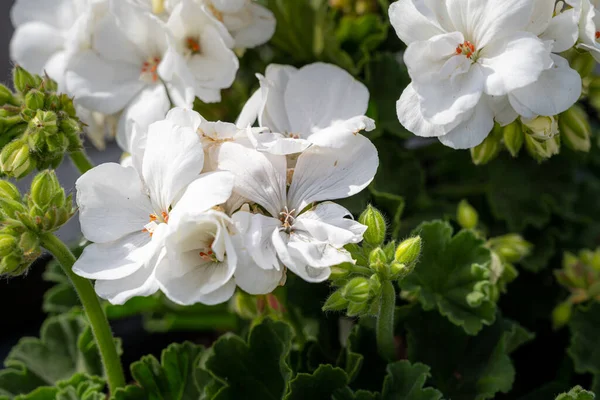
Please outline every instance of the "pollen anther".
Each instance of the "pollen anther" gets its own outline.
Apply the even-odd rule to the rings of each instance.
[[[457,46],[456,50],[456,54],[459,55],[463,55],[470,59],[474,55],[475,51],[476,50],[474,45],[469,41],[465,41],[465,42]]]

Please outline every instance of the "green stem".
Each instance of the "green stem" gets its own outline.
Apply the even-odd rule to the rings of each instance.
[[[393,361],[396,357],[394,334],[394,314],[396,298],[395,288],[392,281],[386,280],[382,286],[382,293],[380,301],[379,310],[377,317],[376,336],[377,346],[380,356],[389,361]]]
[[[57,260],[72,283],[79,297],[89,321],[100,352],[108,382],[109,387],[111,392],[114,392],[117,388],[125,386],[125,378],[119,355],[118,355],[111,329],[105,314],[89,280],[82,278],[73,273],[72,268],[76,260],[71,252],[60,239],[51,233],[46,233],[41,235],[41,245],[51,253]]]
[[[94,166],[90,159],[87,156],[83,150],[79,150],[69,154],[72,161],[81,174],[82,174],[93,168]]]

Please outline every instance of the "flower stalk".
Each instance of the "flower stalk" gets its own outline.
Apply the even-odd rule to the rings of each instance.
[[[94,167],[93,163],[85,153],[82,149],[77,151],[71,152],[69,156],[70,156],[71,160],[80,173],[82,174],[86,172]]]
[[[395,360],[396,356],[394,337],[394,316],[396,292],[392,281],[386,280],[382,285],[382,290],[377,318],[376,333],[377,348],[380,356],[389,361]]]

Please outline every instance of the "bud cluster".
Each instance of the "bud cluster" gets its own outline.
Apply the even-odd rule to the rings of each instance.
[[[15,95],[5,86],[0,87],[0,170],[4,175],[18,179],[27,175],[35,169],[56,168],[61,162],[65,153],[81,149],[81,140],[82,124],[77,117],[72,99],[66,95],[57,93],[57,84],[49,78],[30,74],[18,65],[13,72]]]
[[[472,162],[477,165],[484,165],[497,157],[504,147],[513,157],[517,157],[523,146],[531,157],[540,162],[549,158],[559,153],[563,142],[570,150],[588,152],[591,146],[591,129],[587,113],[577,104],[561,114],[556,116],[540,116],[529,119],[521,118],[503,127],[497,124],[490,135],[482,143],[471,150]]]
[[[555,308],[553,312],[553,321],[556,328],[567,323],[570,318],[572,306],[590,301],[600,301],[600,247],[594,251],[590,250],[581,250],[578,255],[568,252],[564,253],[562,269],[554,271],[558,283],[569,291],[569,297]]]
[[[357,264],[345,263],[332,268],[331,279],[334,286],[339,288],[332,293],[325,303],[323,310],[328,311],[336,311],[347,310],[347,316],[376,315],[379,304],[383,283],[392,280],[403,280],[414,268],[420,255],[421,245],[421,238],[417,236],[405,240],[397,246],[395,240],[385,244],[386,232],[386,223],[381,213],[372,206],[368,206],[359,218],[359,222],[368,227],[363,236],[364,240],[362,246],[355,244],[346,245],[346,249],[350,252]]]

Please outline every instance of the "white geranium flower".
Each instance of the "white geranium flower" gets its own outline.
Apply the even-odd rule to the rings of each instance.
[[[579,17],[578,25],[579,29],[579,43],[576,47],[589,51],[596,61],[600,62],[600,0],[567,0],[566,2],[570,5]]]
[[[165,104],[169,98],[178,105],[191,105],[194,98],[193,90],[188,84],[191,80],[182,56],[172,44],[172,40],[165,25],[160,19],[128,0],[109,0],[109,11],[96,25],[91,35],[90,48],[80,52],[73,57],[67,71],[66,78],[68,90],[78,99],[79,104],[91,110],[109,114],[117,113],[125,108],[139,96],[147,96],[149,91],[161,91],[155,87],[165,84],[169,92],[168,98],[165,90],[161,94],[163,101],[156,103]]]
[[[63,88],[64,82],[64,74],[71,55],[78,45],[79,33],[89,16],[99,4],[106,0],[17,0],[11,11],[11,18],[15,31],[10,44],[11,59],[33,73],[41,74],[46,73]]]
[[[238,57],[231,49],[234,43],[232,38],[224,25],[217,21],[202,7],[192,0],[183,0],[175,8],[169,18],[167,25],[174,38],[180,53],[185,55],[187,66],[194,78],[193,85],[196,94],[203,102],[219,102],[221,99],[220,90],[231,86],[235,78],[239,65]]]
[[[118,305],[131,297],[149,295],[158,290],[159,285],[155,278],[156,267],[160,264],[166,262],[164,244],[168,229],[169,216],[177,207],[178,198],[190,183],[201,186],[202,182],[196,184],[203,166],[204,155],[201,143],[196,132],[167,120],[150,125],[148,134],[134,138],[138,143],[132,156],[132,168],[112,163],[103,164],[85,173],[76,183],[81,226],[84,236],[93,243],[86,248],[73,269],[79,275],[96,281],[96,290],[99,296]],[[231,186],[210,184],[210,190],[197,200],[201,204],[208,198],[216,204],[225,202],[231,194]]]
[[[234,215],[244,233],[244,244],[254,264],[271,273],[271,285],[280,281],[281,264],[308,281],[324,281],[329,275],[331,266],[344,262],[352,262],[350,255],[342,247],[347,244],[359,242],[365,229],[363,225],[345,217],[351,214],[341,206],[328,202],[313,206],[316,202],[347,197],[356,194],[369,184],[373,178],[378,165],[377,151],[369,140],[361,136],[352,145],[342,149],[330,149],[313,146],[299,156],[294,169],[288,169],[286,156],[259,152],[236,143],[223,143],[219,155],[219,169],[232,172],[235,176],[234,193],[246,198],[262,207],[266,214],[251,214],[241,211]],[[264,287],[244,287],[249,292],[260,292]],[[243,271],[252,271],[252,265]],[[255,284],[266,283],[262,279]],[[291,183],[288,191],[287,182]],[[252,281],[245,281],[248,286]]]
[[[291,66],[275,65],[268,65],[265,77],[259,75],[261,87],[249,100],[237,122],[238,126],[252,125],[258,115],[259,126],[270,129],[272,133],[255,136],[260,149],[275,154],[290,154],[302,152],[312,145],[335,148],[340,148],[356,140],[359,131],[374,129],[374,122],[365,116],[368,105],[369,95],[367,88],[344,70],[336,66],[322,63],[316,63],[297,69]]]
[[[536,82],[543,71],[553,66],[549,45],[532,33],[526,31],[532,12],[533,1],[529,0],[456,0],[437,1],[429,0],[400,0],[390,5],[389,16],[397,34],[408,46],[404,57],[412,82],[405,90],[397,104],[399,120],[407,129],[420,136],[438,138],[443,144],[455,148],[471,148],[481,143],[492,129],[497,106],[493,97],[504,96],[513,91]]]

